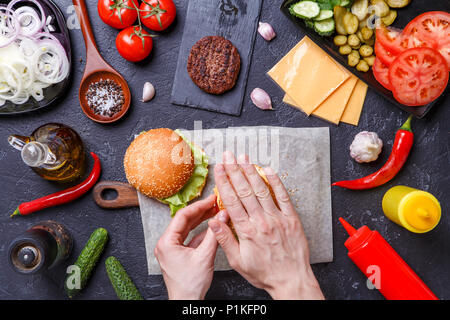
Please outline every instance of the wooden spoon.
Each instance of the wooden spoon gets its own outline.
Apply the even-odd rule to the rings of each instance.
[[[125,79],[103,59],[98,50],[96,45],[85,2],[84,0],[73,0],[84,38],[86,47],[86,64],[84,73],[79,90],[79,101],[82,109],[86,116],[95,121],[101,123],[111,123],[116,121],[123,117],[129,109],[131,100],[131,94],[127,83]],[[118,84],[122,89],[124,97],[124,103],[120,111],[109,117],[97,114],[95,114],[93,109],[87,103],[86,93],[90,84],[101,80],[111,80]]]

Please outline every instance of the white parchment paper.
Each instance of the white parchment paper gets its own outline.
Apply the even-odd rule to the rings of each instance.
[[[244,153],[249,154],[251,162],[263,166],[270,166],[278,172],[288,191],[300,217],[309,243],[312,263],[332,262],[333,258],[331,194],[330,179],[330,145],[329,128],[295,128],[273,127],[236,127],[236,128],[181,131],[185,136],[199,146],[203,148],[210,159],[210,173],[202,197],[206,197],[211,194],[215,184],[212,167],[216,163],[222,163],[222,154],[224,150],[231,150],[237,155]],[[139,194],[141,212],[147,256],[148,273],[152,275],[162,273],[153,252],[159,238],[164,232],[171,220],[169,207],[155,200]],[[219,247],[215,263],[215,271],[231,270],[223,251]],[[187,241],[207,228],[207,224],[203,223],[191,233]]]

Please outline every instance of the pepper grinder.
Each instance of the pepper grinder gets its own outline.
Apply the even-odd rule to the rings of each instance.
[[[30,228],[11,242],[8,253],[10,265],[16,271],[23,274],[36,274],[50,269],[54,267],[64,260],[69,257],[73,246],[73,240],[70,234],[64,226],[54,221],[44,221]]]

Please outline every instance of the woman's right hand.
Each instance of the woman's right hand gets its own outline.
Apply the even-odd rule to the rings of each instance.
[[[269,168],[265,169],[265,173],[276,198],[276,203],[272,198],[270,190],[246,156],[240,157],[239,165],[231,152],[224,152],[224,164],[218,164],[215,168],[215,182],[226,210],[221,212],[222,219],[210,219],[209,225],[226,255],[231,266],[254,286],[265,290],[275,299],[324,299],[318,283],[312,271],[309,261],[309,249],[302,225],[289,197],[288,193],[278,176]],[[230,228],[223,221],[228,215],[231,219],[239,240],[238,242]]]

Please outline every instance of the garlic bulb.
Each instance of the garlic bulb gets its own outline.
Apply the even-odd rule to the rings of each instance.
[[[251,95],[251,99],[254,104],[259,108],[263,110],[271,110],[272,108],[272,104],[270,96],[263,90],[259,88],[255,88],[252,92]]]
[[[155,95],[155,89],[153,85],[149,82],[147,82],[144,84],[143,91],[143,97],[141,101],[143,102],[147,102],[151,100],[152,100]]]
[[[258,31],[261,36],[267,41],[270,41],[277,36],[273,28],[269,23],[259,22],[259,26]]]
[[[373,132],[364,131],[357,134],[354,139],[350,147],[350,154],[352,158],[359,163],[375,161],[378,157],[382,150],[383,144],[382,140],[378,136],[377,134]]]

